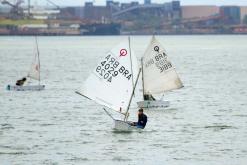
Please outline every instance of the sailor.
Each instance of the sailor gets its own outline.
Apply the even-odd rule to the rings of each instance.
[[[21,80],[17,80],[16,83],[17,86],[23,86],[26,80],[26,77],[22,78]]]
[[[147,116],[143,113],[143,109],[141,107],[138,111],[138,122],[133,122],[132,125],[137,127],[140,128],[144,129],[146,125],[147,121]]]
[[[150,94],[145,94],[144,96],[144,100],[151,101],[155,101],[155,98]]]

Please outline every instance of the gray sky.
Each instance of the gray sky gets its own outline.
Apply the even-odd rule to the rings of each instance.
[[[247,6],[247,0],[180,0],[181,4],[184,5],[243,5]],[[86,2],[91,1],[91,2],[93,1],[98,5],[103,5],[105,4],[105,0],[50,0],[53,2],[57,4],[57,5],[66,6],[80,6]],[[45,5],[47,4],[46,0],[31,0],[32,3],[35,3],[39,5]],[[116,0],[114,1],[125,2],[138,1],[142,4],[144,0]],[[169,2],[173,0],[152,0],[152,2],[159,3]],[[26,0],[25,0],[26,2],[28,1]]]

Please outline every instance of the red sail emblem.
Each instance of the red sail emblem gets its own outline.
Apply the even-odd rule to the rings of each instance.
[[[127,50],[125,49],[121,49],[120,52],[120,58],[122,56],[126,56],[127,54]]]

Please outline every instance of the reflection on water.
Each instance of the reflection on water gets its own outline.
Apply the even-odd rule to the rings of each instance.
[[[38,37],[41,56],[42,83],[46,84],[46,90],[39,92],[9,92],[5,90],[7,84],[12,83],[27,73],[33,57],[33,49],[34,39],[30,37],[0,37],[0,155],[0,162],[6,164],[109,164],[167,164],[171,165],[184,164],[199,164],[212,165],[225,164],[230,165],[234,164],[245,165],[247,158],[247,130],[246,91],[247,77],[246,36],[156,36],[164,45],[169,56],[175,66],[185,86],[183,89],[167,93],[164,98],[170,101],[171,106],[165,110],[146,111],[148,118],[147,127],[142,132],[124,133],[116,133],[111,129],[113,121],[106,115],[100,106],[75,94],[74,91],[79,88],[94,67],[107,50],[122,40],[125,36],[116,37]],[[151,37],[147,36],[134,36],[132,40],[132,48],[138,57],[141,57]],[[135,121],[137,106],[134,102],[131,108],[130,120]],[[135,101],[141,100],[141,92],[137,89]]]

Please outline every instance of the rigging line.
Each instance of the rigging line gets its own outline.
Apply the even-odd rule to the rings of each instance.
[[[108,116],[114,120],[115,120],[109,112],[104,108],[103,109]]]

